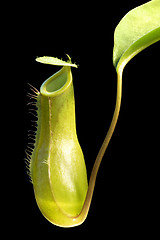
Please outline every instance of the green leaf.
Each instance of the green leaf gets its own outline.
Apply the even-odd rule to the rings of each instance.
[[[117,70],[121,67],[124,68],[128,61],[141,51],[152,44],[160,40],[160,0],[154,0],[135,8],[126,14],[122,19],[117,26],[115,30],[114,37],[113,62],[114,65]]]

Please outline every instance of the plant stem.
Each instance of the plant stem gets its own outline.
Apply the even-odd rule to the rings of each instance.
[[[117,91],[116,104],[114,114],[109,129],[102,145],[96,159],[91,173],[88,189],[85,201],[83,207],[79,216],[80,217],[85,220],[86,217],[88,213],[91,202],[94,189],[95,185],[95,183],[99,167],[105,152],[107,148],[113,133],[118,119],[120,109],[122,92],[122,76],[123,68],[122,70],[118,69],[120,70],[117,73]]]

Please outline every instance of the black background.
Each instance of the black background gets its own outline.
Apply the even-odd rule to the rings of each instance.
[[[3,199],[7,202],[5,223],[14,226],[12,235],[21,236],[22,232],[27,237],[40,235],[46,238],[53,237],[76,237],[87,234],[102,233],[111,239],[117,236],[128,237],[147,234],[155,232],[158,224],[155,220],[157,213],[157,207],[159,186],[158,182],[159,170],[159,79],[159,62],[160,44],[156,43],[139,54],[129,62],[124,71],[123,78],[123,91],[122,104],[119,119],[114,133],[99,170],[92,202],[87,219],[81,226],[69,229],[65,229],[54,226],[45,219],[40,212],[35,202],[32,185],[29,181],[24,160],[26,147],[28,142],[27,131],[32,128],[31,123],[32,116],[28,114],[27,104],[29,100],[26,96],[30,90],[27,82],[39,89],[44,80],[57,71],[60,67],[43,65],[34,61],[37,56],[54,56],[60,58],[67,59],[65,54],[69,54],[74,62],[79,65],[79,69],[72,69],[74,84],[76,107],[77,133],[85,158],[89,178],[94,161],[111,122],[115,104],[116,94],[116,72],[112,63],[113,39],[114,29],[122,17],[131,9],[146,1],[118,1],[114,4],[103,1],[95,2],[51,2],[37,2],[14,6],[9,14],[10,20],[5,30],[4,42],[7,70],[4,84],[5,108],[1,110],[5,112],[7,127],[7,138],[4,138],[6,156],[1,165],[6,175],[3,182],[9,196]]]

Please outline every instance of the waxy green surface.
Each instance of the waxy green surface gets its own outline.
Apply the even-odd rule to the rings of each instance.
[[[120,21],[115,30],[114,39],[113,62],[117,72],[117,95],[115,109],[111,124],[104,141],[95,161],[88,185],[85,162],[83,154],[77,138],[75,119],[75,106],[73,85],[71,67],[77,67],[77,65],[72,63],[70,57],[68,62],[47,56],[35,59],[39,62],[47,64],[63,66],[61,70],[52,76],[43,83],[40,89],[40,93],[37,93],[37,103],[38,125],[33,153],[32,152],[30,163],[30,173],[37,203],[42,214],[53,224],[63,227],[72,227],[81,224],[87,216],[91,202],[97,174],[101,161],[114,131],[117,122],[121,104],[122,86],[122,76],[123,70],[128,61],[141,51],[152,44],[160,40],[160,0],[154,0],[140,6],[131,11]]]

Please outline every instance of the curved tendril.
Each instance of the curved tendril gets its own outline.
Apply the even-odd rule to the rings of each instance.
[[[107,148],[114,131],[118,118],[121,104],[122,90],[122,74],[123,70],[121,67],[117,72],[117,92],[116,103],[114,112],[111,124],[110,125],[109,129],[102,145],[96,158],[91,174],[90,178],[89,183],[88,189],[85,201],[82,209],[80,213],[77,217],[81,217],[84,221],[87,216],[91,202],[95,185],[95,183],[99,167],[105,152]]]

